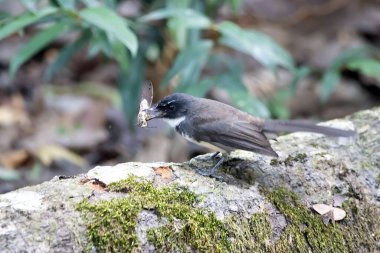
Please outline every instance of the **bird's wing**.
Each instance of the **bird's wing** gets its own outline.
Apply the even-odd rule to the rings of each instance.
[[[236,149],[240,149],[254,152],[266,155],[278,157],[277,153],[272,149],[269,142],[264,134],[258,126],[250,122],[245,121],[241,121],[227,122],[223,120],[218,120],[220,121],[205,122],[197,126],[197,130],[194,136],[200,141],[204,141],[212,143],[212,144],[228,151]]]

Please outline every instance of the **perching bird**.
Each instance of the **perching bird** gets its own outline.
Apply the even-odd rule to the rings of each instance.
[[[320,126],[310,123],[288,120],[269,120],[256,117],[226,104],[213,100],[195,97],[190,95],[179,93],[175,93],[164,98],[154,107],[147,110],[147,121],[156,118],[161,118],[167,121],[177,132],[188,140],[204,146],[210,146],[211,145],[228,152],[238,149],[249,151],[273,157],[278,157],[278,155],[272,148],[267,136],[280,132],[296,132],[298,131],[320,133],[325,135],[347,137],[354,135],[356,133],[351,130],[344,130],[330,127]],[[208,173],[200,173],[204,175],[212,176],[216,170],[224,160],[223,156]],[[211,158],[215,158],[220,152],[216,152]]]

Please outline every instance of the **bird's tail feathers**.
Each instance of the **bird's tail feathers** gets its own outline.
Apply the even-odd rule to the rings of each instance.
[[[356,132],[352,130],[346,130],[330,127],[317,125],[313,123],[303,121],[285,120],[266,120],[264,124],[263,130],[269,132],[309,132],[318,133],[330,136],[341,137],[347,137],[355,135]]]

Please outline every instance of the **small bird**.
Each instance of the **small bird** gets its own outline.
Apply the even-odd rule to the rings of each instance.
[[[157,103],[154,107],[147,109],[147,121],[156,118],[161,118],[168,122],[177,132],[189,141],[205,146],[212,146],[225,151],[229,152],[237,149],[249,151],[273,157],[278,157],[278,155],[272,148],[268,140],[271,135],[281,132],[296,132],[298,131],[320,133],[325,135],[347,137],[352,136],[356,133],[351,130],[344,130],[330,127],[320,126],[311,123],[289,120],[272,120],[255,117],[232,106],[213,100],[195,97],[187,94],[179,93],[175,93],[167,96]],[[207,176],[213,176],[217,169],[222,163],[224,159],[223,154],[219,160],[210,171],[197,171],[201,174]],[[220,150],[212,155],[212,159],[219,155]]]

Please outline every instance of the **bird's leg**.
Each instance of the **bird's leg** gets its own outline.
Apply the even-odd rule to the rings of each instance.
[[[209,158],[213,159],[221,153],[218,151],[214,152],[213,155]]]
[[[215,173],[221,165],[223,163],[224,159],[223,155],[222,154],[220,158],[217,162],[212,168],[210,172],[210,176],[212,176],[214,173],[215,175]]]
[[[197,171],[200,175],[212,177],[216,178],[220,178],[219,177],[215,175],[215,174],[222,163],[223,163],[224,159],[223,155],[221,155],[220,159],[219,159],[211,169],[212,170],[197,169]],[[215,152],[210,158],[213,160],[221,153],[219,152]]]

